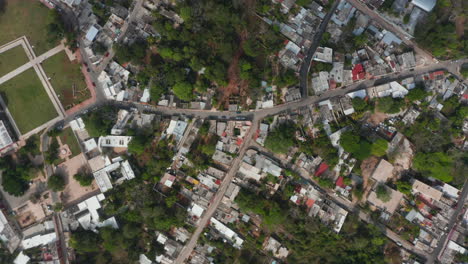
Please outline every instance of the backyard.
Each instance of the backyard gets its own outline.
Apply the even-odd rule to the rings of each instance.
[[[90,92],[87,86],[83,75],[80,69],[80,65],[75,61],[71,62],[65,52],[61,52],[45,60],[42,65],[44,70],[49,78],[52,85],[64,108],[68,109],[82,102],[90,97]]]
[[[28,58],[22,46],[20,45],[0,53],[0,77],[14,70],[20,66],[28,62]]]
[[[0,14],[0,46],[25,35],[32,46],[37,56],[56,46],[59,43],[51,43],[47,37],[48,33],[47,26],[52,19],[52,17],[48,15],[49,11],[43,4],[38,1],[28,0],[6,0],[6,9],[4,13]]]
[[[52,103],[34,70],[35,69],[29,69],[6,82],[0,85],[0,93],[15,121],[21,133],[24,134],[52,119],[58,115]]]

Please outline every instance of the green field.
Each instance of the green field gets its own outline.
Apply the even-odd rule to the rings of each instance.
[[[6,0],[6,9],[4,13],[0,14],[0,46],[16,39],[22,36],[26,36],[31,45],[35,47],[33,49],[37,56],[56,46],[59,43],[49,43],[47,36],[48,35],[47,26],[52,19],[49,15],[49,9],[38,1],[30,0]]]
[[[62,144],[66,144],[69,146],[71,153],[72,151],[72,156],[70,157],[73,157],[82,152],[76,138],[70,126],[69,128],[64,129],[60,135],[60,137]]]
[[[21,133],[24,134],[58,116],[58,115],[52,103],[34,70],[31,68],[6,82],[0,85],[0,93],[15,121]]]
[[[75,62],[71,62],[65,52],[63,51],[49,58],[42,63],[43,68],[49,78],[52,85],[64,108],[67,109],[71,108],[73,105],[78,104],[89,98],[90,98],[90,92],[87,86],[80,68],[80,64]]]
[[[2,53],[0,53],[0,76],[2,76],[6,74],[23,65],[29,61],[27,56],[22,46],[20,45],[6,51]]]

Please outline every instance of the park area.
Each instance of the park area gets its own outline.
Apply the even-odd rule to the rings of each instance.
[[[23,45],[20,45],[0,53],[0,77],[5,75],[6,74],[27,63],[29,60],[22,46]]]
[[[48,37],[48,31],[47,26],[53,19],[53,17],[49,15],[50,10],[38,1],[30,0],[6,0],[5,12],[0,14],[0,46],[25,35],[32,46],[37,56],[59,44],[50,41]]]
[[[68,145],[69,148],[72,154],[70,157],[70,158],[75,156],[82,152],[81,151],[81,150],[77,140],[70,126],[61,132],[60,137],[60,141],[64,144]]]
[[[49,97],[34,70],[31,68],[6,82],[0,85],[0,93],[16,123],[21,133],[24,134],[54,118],[58,115]]]
[[[65,52],[63,51],[49,58],[42,64],[43,68],[50,80],[50,82],[62,105],[65,109],[69,109],[75,105],[84,101],[91,97],[90,91],[87,86],[83,75],[80,68],[80,64],[76,61],[70,61]]]

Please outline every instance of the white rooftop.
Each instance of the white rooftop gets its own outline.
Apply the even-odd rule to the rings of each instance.
[[[94,24],[93,26],[91,26],[86,35],[86,39],[91,42],[93,41],[97,34],[98,34],[99,30]]]
[[[15,259],[14,262],[14,264],[27,264],[29,262],[30,258],[21,251]]]
[[[0,120],[0,150],[4,148],[13,143],[13,141],[8,132],[2,120]]]

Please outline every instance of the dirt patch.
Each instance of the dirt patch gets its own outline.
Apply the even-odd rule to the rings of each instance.
[[[366,199],[367,195],[370,190],[372,186],[372,181],[370,178],[379,161],[379,159],[375,157],[371,157],[369,158],[364,160],[361,164],[361,168],[363,180],[363,188],[364,192],[363,197],[364,201]]]
[[[64,175],[66,176],[66,180],[67,184],[65,189],[62,194],[63,203],[66,204],[72,203],[73,201],[78,200],[82,197],[87,195],[98,190],[97,185],[94,180],[91,186],[83,187],[72,177],[84,166],[87,166],[86,159],[83,154],[80,154],[59,165],[57,170],[63,171]]]
[[[229,99],[231,95],[238,95],[240,90],[240,86],[242,82],[239,77],[240,72],[239,71],[239,60],[243,53],[242,45],[247,38],[247,30],[240,33],[239,47],[237,51],[233,57],[230,64],[228,68],[228,72],[227,73],[229,82],[227,86],[223,87],[220,87],[219,92],[220,100],[220,104],[223,105],[223,104],[227,107],[229,103]],[[244,86],[246,85],[244,80]]]
[[[465,28],[465,24],[466,18],[462,16],[457,16],[456,20],[455,21],[456,31],[457,35],[460,39],[464,36]]]
[[[372,123],[373,125],[377,125],[384,121],[388,118],[387,114],[380,112],[376,111],[368,118],[368,122]]]

